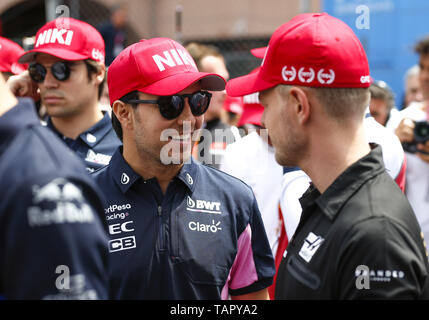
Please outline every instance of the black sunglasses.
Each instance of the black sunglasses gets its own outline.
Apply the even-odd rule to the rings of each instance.
[[[56,79],[60,81],[64,81],[68,79],[71,71],[71,66],[75,63],[66,61],[59,61],[54,63],[50,68],[53,75]],[[47,73],[47,69],[43,65],[39,63],[34,63],[29,66],[28,71],[29,69],[29,74],[32,80],[37,83],[42,83],[45,79]]]
[[[181,95],[177,94],[169,96],[162,96],[156,100],[128,100],[125,102],[133,104],[138,103],[157,104],[160,112],[163,117],[169,120],[177,118],[182,112],[185,104],[183,99],[188,98],[188,99],[192,114],[195,116],[200,116],[206,112],[208,108],[212,94],[206,91],[200,91],[190,94],[183,94]]]

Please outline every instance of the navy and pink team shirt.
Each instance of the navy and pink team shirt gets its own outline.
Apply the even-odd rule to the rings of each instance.
[[[239,180],[215,169],[197,163],[192,160],[183,166],[180,172],[171,182],[164,195],[156,179],[146,180],[133,171],[122,156],[122,147],[119,147],[113,156],[109,165],[95,172],[93,176],[104,192],[109,204],[104,209],[109,237],[110,265],[109,276],[114,298],[121,299],[228,299],[229,295],[241,295],[261,290],[268,287],[272,282],[275,271],[273,257],[266,235],[260,213],[253,193],[249,187]]]

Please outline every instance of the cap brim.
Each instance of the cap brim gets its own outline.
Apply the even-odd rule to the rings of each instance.
[[[37,53],[43,53],[51,55],[64,60],[72,61],[83,60],[88,58],[87,56],[71,51],[63,49],[55,48],[44,48],[42,49],[34,49],[27,52],[22,55],[18,60],[19,63],[26,63],[33,62]]]
[[[145,93],[162,96],[163,95],[172,95],[178,93],[182,91],[191,85],[196,82],[201,81],[201,89],[205,90],[216,91],[221,91],[225,89],[226,83],[223,77],[216,74],[207,73],[199,72],[188,72],[186,73],[181,73],[172,75],[168,77],[162,79],[148,86],[139,88],[137,90]]]
[[[229,80],[226,87],[227,94],[234,97],[241,96],[258,92],[268,89],[277,85],[279,83],[273,83],[263,80],[259,75],[259,71],[247,75]]]
[[[255,48],[250,50],[251,54],[256,57],[259,58],[263,59],[265,55],[267,49],[266,45],[265,47]]]

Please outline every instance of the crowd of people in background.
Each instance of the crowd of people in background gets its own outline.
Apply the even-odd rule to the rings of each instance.
[[[0,225],[2,244],[0,248],[0,298],[13,299],[280,299],[429,298],[429,267],[423,239],[429,239],[429,37],[417,42],[415,49],[420,61],[404,74],[403,105],[395,106],[395,94],[384,79],[371,78],[365,53],[353,32],[340,21],[326,14],[302,14],[287,22],[274,32],[268,47],[251,50],[262,64],[245,77],[230,80],[225,58],[217,48],[193,42],[184,46],[168,38],[146,39],[125,48],[125,8],[116,7],[109,22],[97,29],[84,22],[69,17],[66,28],[53,19],[37,31],[34,48],[27,51],[8,39],[0,37],[0,187]],[[358,288],[358,277],[370,276],[372,291]],[[58,265],[70,269],[70,280],[59,282]],[[315,38],[330,47],[325,52],[312,42]],[[312,33],[314,23],[323,25],[318,34]],[[369,269],[359,274],[358,265],[370,265]]]

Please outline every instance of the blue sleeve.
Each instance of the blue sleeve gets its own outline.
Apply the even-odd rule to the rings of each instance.
[[[107,269],[108,258],[107,237],[95,207],[99,211],[100,201],[89,185],[76,179],[45,177],[32,181],[24,181],[18,186],[13,186],[13,190],[8,193],[7,204],[0,218],[1,243],[0,248],[0,295],[7,299],[109,299],[109,292]]]

